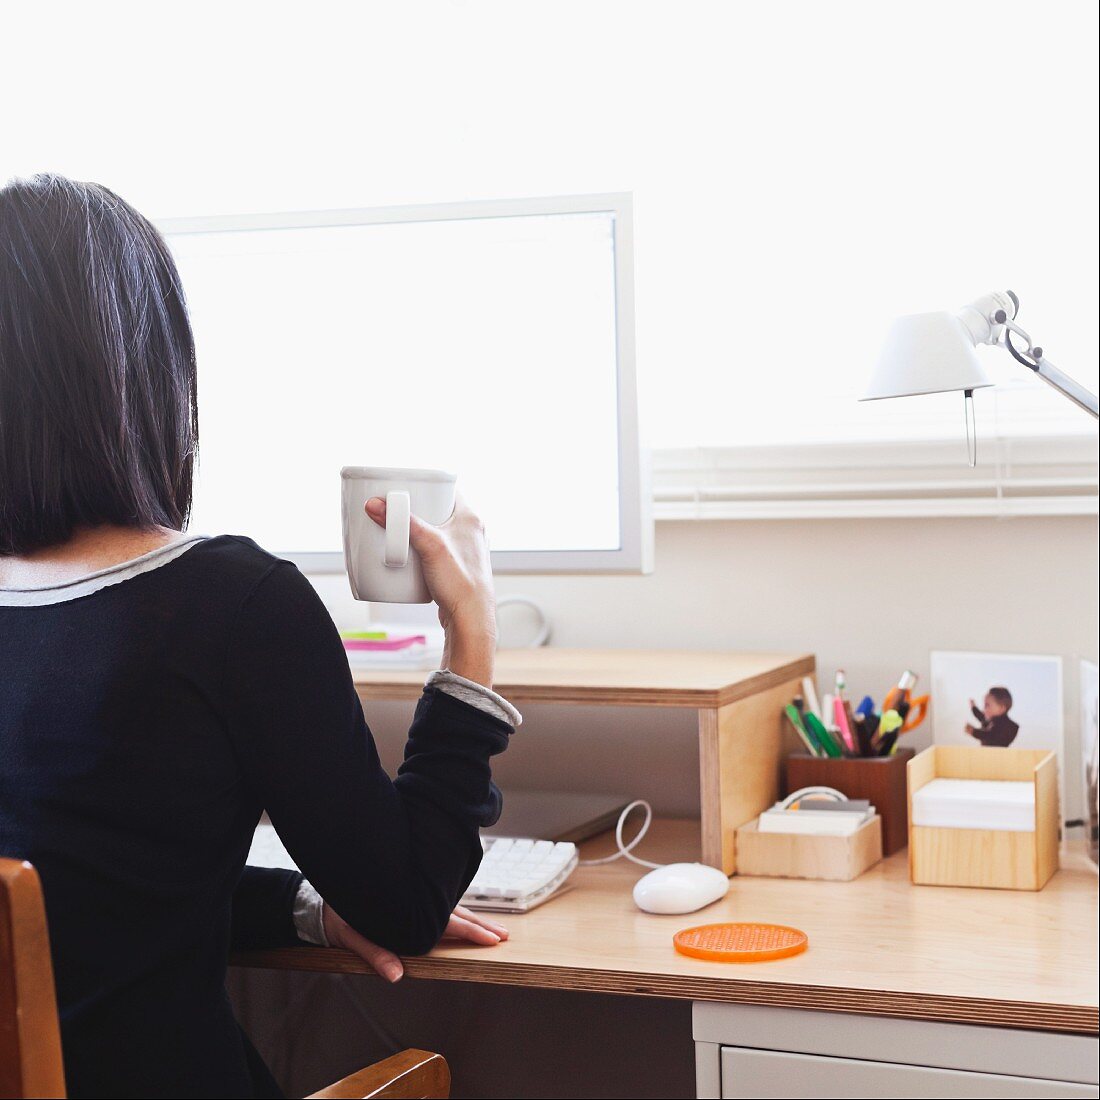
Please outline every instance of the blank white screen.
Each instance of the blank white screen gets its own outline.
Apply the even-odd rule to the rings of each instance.
[[[200,461],[192,529],[210,533],[244,531],[275,553],[340,550],[339,471],[343,465],[441,467],[459,474],[459,488],[485,519],[494,551],[614,550],[620,546],[614,213],[596,212],[353,225],[168,234],[188,298],[195,335],[199,377]]]

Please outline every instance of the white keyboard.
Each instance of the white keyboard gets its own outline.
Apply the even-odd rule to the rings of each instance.
[[[573,843],[526,839],[482,837],[484,856],[478,872],[460,902],[468,908],[518,913],[528,911],[550,898],[568,878],[578,863],[577,847]]]

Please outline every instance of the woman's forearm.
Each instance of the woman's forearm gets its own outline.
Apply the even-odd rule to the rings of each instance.
[[[495,626],[490,618],[483,622],[452,621],[446,637],[443,665],[457,675],[491,689],[493,685],[496,640]]]

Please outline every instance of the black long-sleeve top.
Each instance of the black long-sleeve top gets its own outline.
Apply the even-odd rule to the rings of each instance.
[[[433,947],[481,859],[478,828],[497,819],[500,801],[490,776],[489,757],[506,747],[510,726],[448,695],[428,690],[419,702],[398,776],[392,781],[381,768],[334,624],[312,588],[293,565],[269,556],[248,539],[224,536],[203,541],[167,564],[78,598],[40,606],[0,606],[0,854],[32,861],[42,877],[57,985],[68,1090],[71,1096],[253,1096],[274,1087],[234,1020],[223,985],[230,945],[268,946],[297,942],[290,913],[299,874],[243,868],[253,829],[265,808],[289,852],[328,903],[361,934],[399,953],[419,954]]]
[[[1019,725],[1005,714],[997,715],[989,719],[979,707],[974,706],[970,709],[978,723],[978,727],[971,727],[974,737],[985,747],[1008,747],[1014,741],[1019,730]]]

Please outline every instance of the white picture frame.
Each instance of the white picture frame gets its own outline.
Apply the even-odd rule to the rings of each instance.
[[[934,744],[967,746],[990,745],[1020,749],[1047,749],[1057,754],[1059,775],[1063,770],[1065,757],[1065,726],[1062,658],[1043,654],[936,651],[931,654],[932,680],[932,737]],[[997,722],[1001,705],[994,699],[984,724],[970,710],[971,701],[984,710],[991,689],[1008,689],[1012,702],[1003,717],[1017,727],[1007,745],[1002,745],[1004,729]],[[980,732],[968,733],[967,726]]]

